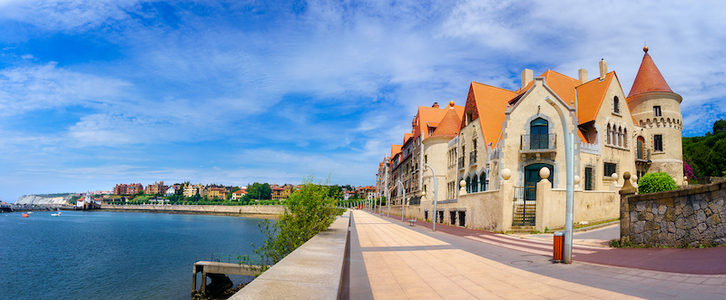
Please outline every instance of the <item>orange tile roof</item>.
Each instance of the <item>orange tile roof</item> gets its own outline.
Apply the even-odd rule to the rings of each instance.
[[[579,86],[576,89],[578,101],[577,105],[578,123],[581,124],[586,123],[590,121],[595,120],[605,98],[605,95],[615,75],[614,71],[607,74],[606,75],[604,80],[599,80],[599,78],[594,79]]]
[[[574,102],[576,97],[576,93],[575,88],[581,84],[579,80],[573,78],[551,70],[548,70],[540,76],[545,78],[545,84],[549,87],[564,101],[569,105]]]
[[[397,145],[393,144],[391,150],[391,158],[395,157],[396,154],[401,152],[401,149],[402,145]]]
[[[413,130],[414,134],[414,138],[418,138],[422,133],[424,139],[429,137],[429,128],[426,126],[436,127],[441,120],[446,114],[449,109],[450,105],[448,105],[442,108],[432,107],[419,106],[417,114],[415,118],[419,122],[414,122],[414,126]],[[462,116],[465,107],[454,105],[454,109]]]
[[[645,53],[632,87],[627,98],[630,102],[630,98],[639,94],[651,92],[673,92],[667,83],[650,56],[647,52],[647,48],[644,48]]]
[[[430,137],[448,137],[452,138],[458,135],[460,128],[461,120],[461,116],[457,113],[455,109],[449,109],[441,121],[438,125],[436,129]]]
[[[403,144],[405,145],[408,141],[410,139],[414,136],[413,135],[412,133],[404,133],[404,135]]]
[[[505,119],[505,111],[509,100],[516,96],[516,92],[487,85],[472,81],[466,103],[465,112],[472,112],[472,120],[479,119],[482,130],[484,136],[485,144],[492,143],[492,148],[498,142],[502,128],[502,124]],[[462,114],[462,117],[460,129],[465,126],[466,119]]]

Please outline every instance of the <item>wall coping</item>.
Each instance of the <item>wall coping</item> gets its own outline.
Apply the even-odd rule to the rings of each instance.
[[[346,248],[350,223],[350,211],[346,211],[343,215],[338,217],[326,231],[321,232],[284,258],[231,297],[229,299],[233,300],[246,299],[337,299],[341,287]]]
[[[667,198],[671,198],[687,196],[695,194],[701,194],[709,192],[717,191],[722,189],[726,189],[726,182],[711,183],[713,184],[699,185],[675,190],[652,193],[645,194],[631,195],[629,196],[628,201],[641,201],[658,200]]]

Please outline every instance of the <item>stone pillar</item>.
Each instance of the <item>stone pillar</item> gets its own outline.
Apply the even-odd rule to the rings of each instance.
[[[502,222],[500,230],[504,232],[511,230],[512,226],[513,218],[513,210],[514,188],[512,183],[508,180],[505,180],[500,183],[500,188],[499,192],[501,199],[502,218]]]
[[[544,232],[545,228],[549,226],[551,222],[550,217],[553,210],[563,208],[552,207],[551,182],[547,179],[544,178],[537,183],[535,221],[535,230],[540,232]]]
[[[624,183],[622,188],[619,190],[620,198],[620,240],[621,246],[629,242],[630,242],[630,209],[628,199],[630,195],[634,195],[637,190],[631,185],[630,180],[631,176],[629,172],[624,172],[623,177]]]

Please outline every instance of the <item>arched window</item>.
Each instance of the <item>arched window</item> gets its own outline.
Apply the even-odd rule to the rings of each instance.
[[[643,137],[642,136],[638,136],[637,141],[637,159],[645,160],[645,152],[644,145],[645,141]]]
[[[465,179],[466,185],[466,192],[469,193],[471,192],[471,179],[472,178],[468,177]]]
[[[471,192],[474,193],[478,192],[478,178],[476,174],[474,175],[473,175],[471,183]]]
[[[537,118],[530,123],[530,149],[548,149],[549,145],[548,122],[542,118]]]
[[[609,124],[608,123],[606,133],[607,139],[606,144],[610,145],[611,143],[612,145],[612,134],[611,125]]]
[[[619,99],[616,95],[613,100],[613,110],[614,112],[619,114],[620,112],[620,106]]]
[[[480,187],[481,185],[480,191],[484,192],[485,191],[487,190],[487,184],[486,173],[482,172],[480,176]]]

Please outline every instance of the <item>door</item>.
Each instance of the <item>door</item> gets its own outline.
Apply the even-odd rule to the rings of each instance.
[[[552,165],[547,164],[543,164],[534,164],[530,165],[525,168],[524,200],[536,200],[536,188],[537,184],[541,179],[539,172],[541,168],[545,167],[550,170],[551,178],[554,174]],[[554,180],[550,180],[552,185]]]

